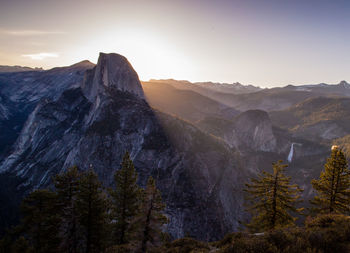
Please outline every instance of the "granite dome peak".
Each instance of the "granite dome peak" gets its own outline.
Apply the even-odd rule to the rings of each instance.
[[[86,72],[82,86],[83,91],[85,96],[92,102],[96,99],[97,95],[101,94],[105,94],[110,91],[117,90],[124,92],[128,92],[137,96],[144,99],[144,94],[137,74],[129,62],[124,56],[114,53],[107,54],[105,53],[100,53],[98,61],[96,66],[91,70]]]

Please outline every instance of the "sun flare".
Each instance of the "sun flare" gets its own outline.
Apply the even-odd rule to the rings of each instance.
[[[141,80],[148,80],[152,78],[166,78],[173,77],[190,76],[195,74],[194,71],[195,65],[190,58],[180,51],[177,48],[175,44],[170,42],[158,35],[147,31],[137,30],[137,31],[129,29],[130,30],[121,30],[113,32],[108,32],[95,37],[97,38],[83,46],[78,55],[83,55],[93,62],[97,61],[98,52],[117,52],[122,55],[126,56],[132,65],[137,71]]]

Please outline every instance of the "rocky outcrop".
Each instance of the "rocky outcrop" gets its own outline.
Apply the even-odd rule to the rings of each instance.
[[[40,101],[56,101],[65,90],[75,87],[79,87],[80,83],[82,82],[85,71],[94,67],[95,65],[88,61],[84,61],[67,67],[54,68],[46,71],[33,71],[14,73],[0,73],[0,155],[0,159],[9,154],[11,147],[16,140],[22,128],[28,117]]]
[[[0,171],[15,173],[22,181],[21,187],[38,188],[48,186],[52,176],[74,164],[84,170],[92,166],[106,186],[112,186],[114,172],[119,169],[122,157],[125,151],[129,151],[138,171],[140,185],[144,186],[150,174],[157,180],[157,184],[167,205],[166,213],[169,219],[168,230],[173,237],[177,238],[189,234],[194,237],[207,240],[219,239],[226,233],[237,229],[243,214],[242,209],[243,196],[241,192],[243,179],[246,175],[239,165],[240,158],[236,151],[217,138],[204,133],[194,126],[177,118],[153,110],[143,98],[143,94],[132,68],[128,68],[126,59],[114,54],[110,55],[101,54],[101,59],[95,68],[87,72],[82,86],[66,90],[58,100],[44,100],[39,103],[28,119],[15,145],[14,150],[0,165]]]
[[[251,110],[245,112],[230,120],[219,119],[217,118],[206,119],[198,123],[198,126],[205,131],[221,138],[230,146],[242,151],[256,151],[271,152],[276,151],[277,141],[274,135],[271,122],[269,116],[265,111],[257,110]]]
[[[268,115],[265,111],[257,110],[250,110],[241,114],[236,118],[235,123],[235,131],[239,140],[239,143],[255,150],[270,152],[275,150],[276,146],[276,139],[273,133],[272,129],[272,125],[270,119]]]
[[[128,61],[125,57],[118,54],[110,54],[100,53],[100,55],[96,67],[90,71],[87,72],[82,88],[85,96],[92,102],[96,99],[98,99],[98,93],[100,95],[112,90],[117,90],[125,92],[129,92],[141,98],[145,98],[144,97],[143,91],[137,74],[132,67]]]
[[[179,106],[174,103],[182,101],[162,101],[151,108],[145,99],[136,73],[125,58],[116,54],[101,54],[97,66],[85,61],[68,67],[34,72],[0,74],[0,143],[12,148],[0,153],[1,182],[12,182],[10,189],[18,189],[17,196],[36,188],[49,186],[51,177],[73,165],[78,165],[83,171],[92,165],[106,186],[113,186],[113,174],[119,169],[122,156],[128,149],[138,171],[139,183],[143,187],[150,174],[154,177],[167,205],[166,212],[169,219],[168,230],[174,238],[190,235],[199,239],[210,240],[221,239],[225,233],[237,230],[241,221],[245,220],[246,213],[243,208],[243,189],[246,182],[262,170],[270,170],[272,162],[291,157],[287,171],[294,181],[305,189],[304,194],[308,198],[313,194],[310,179],[318,177],[329,151],[329,139],[339,135],[339,129],[330,127],[329,122],[345,129],[348,124],[348,99],[337,100],[314,117],[303,113],[316,110],[297,110],[296,114],[286,111],[270,112],[274,125],[265,111],[252,110],[241,113],[221,104],[225,100],[235,103],[240,101],[246,105],[239,108],[279,108],[309,97],[309,91],[300,92],[291,88],[264,90],[247,95],[219,94],[219,103],[208,100],[203,93],[198,97],[197,90],[187,91],[174,88],[186,102]],[[312,140],[296,135],[295,126],[307,119],[314,121],[304,127],[307,137],[311,132],[324,134]],[[160,96],[175,95],[171,89],[167,94],[160,92]],[[168,113],[175,114],[192,122],[184,121]],[[325,121],[324,115],[330,116],[332,121]],[[313,129],[315,123],[325,127]],[[328,141],[321,146],[320,139]]]

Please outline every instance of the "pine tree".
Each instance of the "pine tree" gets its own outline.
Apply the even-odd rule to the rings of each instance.
[[[130,157],[128,152],[126,152],[121,165],[121,169],[116,172],[114,178],[116,186],[115,190],[111,192],[112,199],[113,203],[113,208],[112,219],[116,221],[114,228],[114,233],[115,241],[118,245],[123,244],[129,243],[134,232],[134,227],[132,223],[139,211],[141,192],[141,188],[137,184],[137,174],[132,161]]]
[[[300,202],[300,193],[302,190],[296,185],[291,185],[290,182],[291,178],[284,175],[284,168],[288,166],[283,164],[281,160],[276,163],[273,163],[273,174],[263,171],[258,177],[258,179],[251,179],[251,183],[246,184],[246,188],[245,190],[248,194],[247,199],[249,203],[248,211],[252,213],[253,217],[251,222],[246,226],[254,231],[263,231],[267,229],[273,229],[286,226],[293,224],[296,219],[290,213],[292,212],[301,214],[302,208],[298,209],[295,206],[297,202]]]
[[[140,251],[144,253],[149,251],[152,248],[159,245],[161,241],[162,233],[161,226],[167,223],[167,219],[163,212],[165,208],[165,205],[162,201],[161,195],[160,191],[156,187],[155,180],[151,177],[149,177],[146,188],[144,193],[142,207],[137,222],[139,226]]]
[[[335,146],[332,149],[331,155],[328,159],[324,167],[324,171],[321,172],[320,178],[311,182],[313,187],[317,192],[317,196],[310,202],[315,205],[315,210],[319,212],[330,213],[341,213],[346,214],[350,211],[349,207],[350,201],[350,171],[348,167],[348,163],[344,154],[342,150],[339,147]]]
[[[58,227],[59,221],[58,217],[56,213],[57,209],[57,197],[55,193],[51,191],[47,190],[36,190],[28,195],[22,202],[21,210],[23,217],[21,224],[21,229],[27,237],[33,247],[35,253],[59,252],[58,249],[59,242],[58,235]]]
[[[29,245],[28,241],[22,236],[21,236],[14,242],[11,249],[11,253],[28,253],[33,252],[33,250]]]
[[[61,241],[60,248],[61,252],[74,253],[78,252],[79,243],[81,240],[81,230],[78,217],[77,202],[77,197],[79,188],[80,178],[81,176],[76,166],[68,168],[66,172],[56,175],[53,180],[57,194],[59,214],[60,220],[60,237]]]
[[[79,222],[82,228],[84,236],[83,244],[83,248],[84,252],[89,253],[98,252],[102,252],[105,246],[106,230],[108,203],[106,194],[103,190],[102,185],[97,176],[92,169],[91,169],[82,175],[79,185],[79,191],[77,195],[77,204],[79,215]]]

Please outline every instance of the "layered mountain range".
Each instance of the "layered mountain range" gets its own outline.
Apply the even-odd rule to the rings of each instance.
[[[272,162],[281,159],[289,163],[288,173],[305,189],[304,194],[307,200],[313,194],[310,184],[311,179],[317,177],[334,141],[347,143],[349,132],[347,127],[348,115],[347,106],[350,100],[349,84],[343,82],[338,85],[287,86],[283,88],[266,89],[238,84],[194,83],[171,80],[153,80],[141,83],[136,72],[125,57],[117,54],[107,54],[101,53],[97,65],[84,61],[68,67],[47,70],[0,74],[0,181],[4,182],[0,188],[1,206],[9,206],[0,210],[2,227],[10,224],[6,218],[11,208],[16,208],[17,202],[9,204],[8,190],[12,188],[18,200],[33,189],[50,187],[52,176],[74,165],[83,170],[93,167],[105,186],[113,186],[113,174],[119,169],[123,153],[129,151],[139,174],[138,183],[143,187],[151,174],[155,179],[167,206],[166,213],[169,219],[167,230],[175,239],[189,234],[197,239],[210,240],[218,239],[228,232],[238,230],[241,222],[248,218],[244,208],[244,183],[262,170],[270,170]]]
[[[18,66],[14,66],[0,65],[0,73],[4,72],[6,73],[13,72],[17,72],[34,71],[43,71],[43,69],[41,68],[34,68]]]

